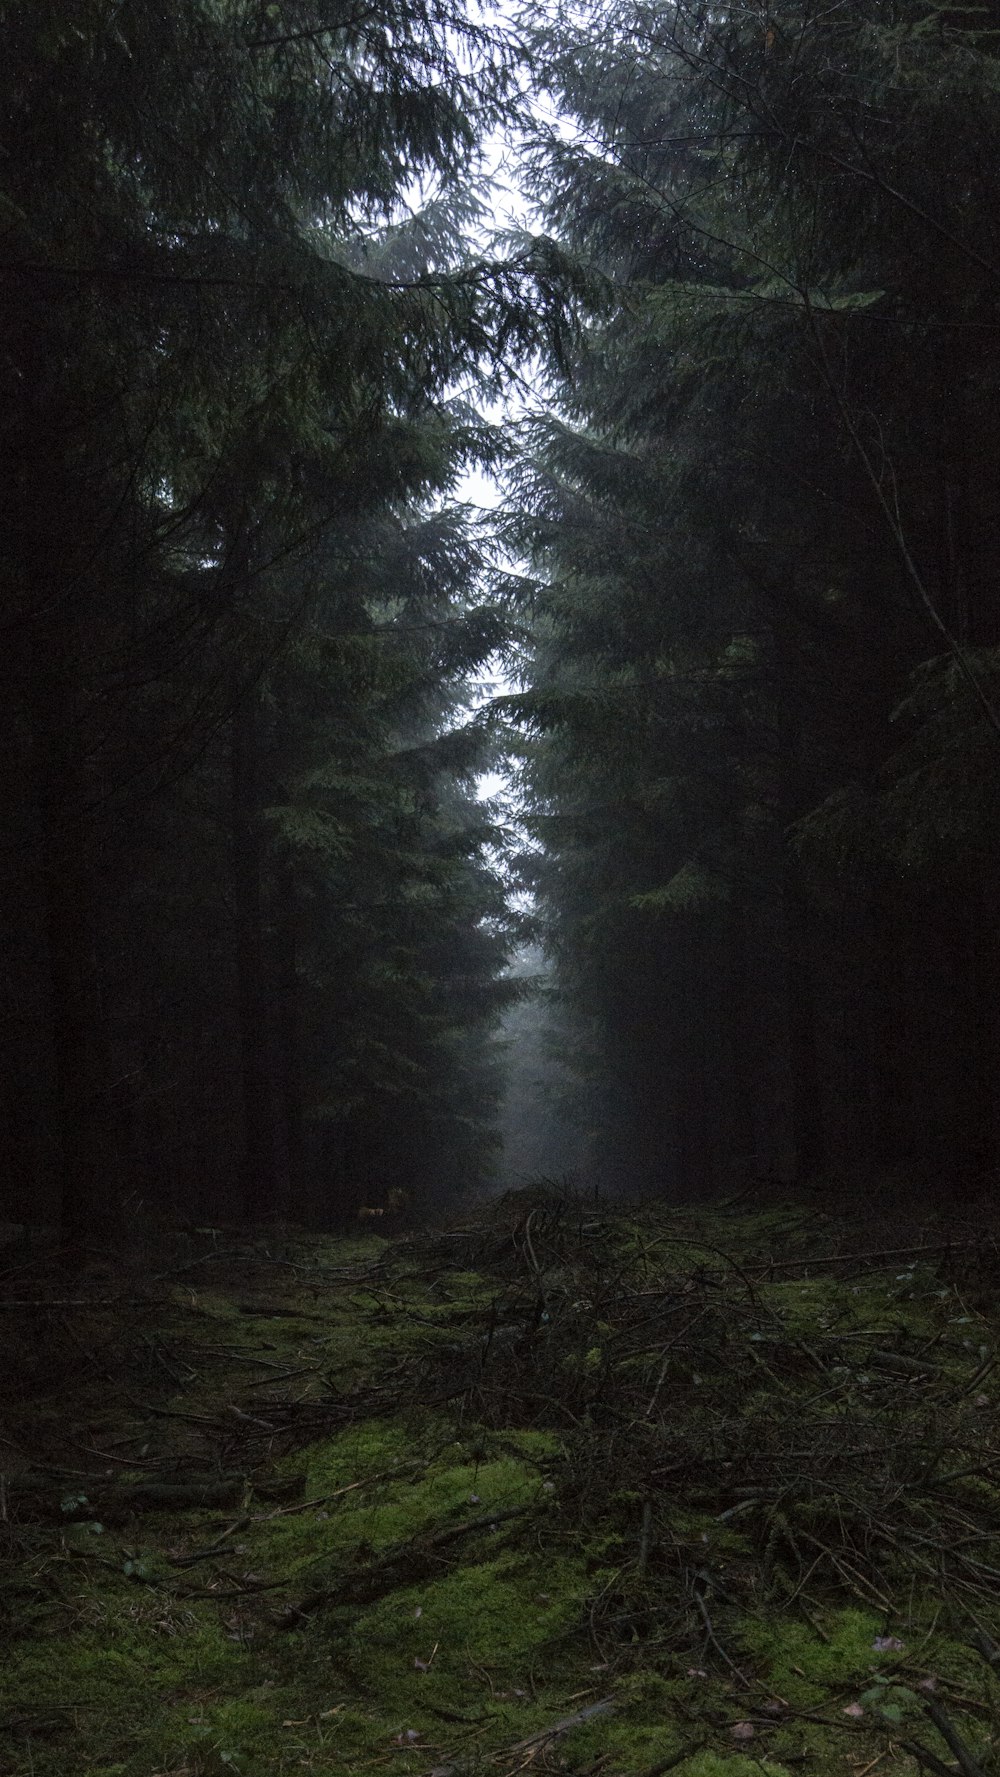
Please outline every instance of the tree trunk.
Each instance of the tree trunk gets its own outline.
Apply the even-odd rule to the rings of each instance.
[[[799,863],[789,837],[789,828],[811,804],[801,757],[801,730],[797,711],[788,705],[779,713],[778,734],[780,754],[781,892],[785,953],[785,984],[790,1076],[791,1128],[796,1180],[803,1181],[820,1172],[825,1162],[822,1089],[818,1050],[815,965],[812,944],[810,909]],[[782,661],[784,686],[780,695],[788,699],[787,686],[794,685],[794,661]]]
[[[300,910],[294,873],[289,869],[282,874],[279,937],[278,1064],[284,1169],[287,1173],[290,1208],[297,1217],[301,1215],[304,1202],[304,1121],[298,965]]]
[[[821,1081],[817,1042],[814,967],[811,951],[807,901],[795,858],[786,852],[783,886],[786,954],[786,982],[790,1068],[792,1128],[796,1179],[803,1181],[821,1172],[825,1160]]]
[[[31,723],[34,788],[39,825],[38,885],[46,935],[52,1063],[53,1123],[58,1160],[59,1224],[67,1236],[115,1235],[121,1226],[120,1167],[111,1114],[111,1063],[102,1012],[96,936],[88,786],[81,759],[82,739],[67,636],[56,622],[33,642],[24,699]]]
[[[284,1212],[284,1183],[279,1166],[279,1145],[271,1062],[271,1013],[266,976],[259,784],[258,708],[256,691],[244,692],[233,713],[231,729],[231,849],[239,1034],[242,1081],[243,1136],[241,1162],[242,1210],[245,1219],[252,1222],[273,1219]]]
[[[967,1144],[970,1165],[979,1179],[993,1175],[997,1164],[998,1146],[997,1042],[996,995],[998,978],[996,937],[990,915],[990,897],[987,890],[969,888],[970,913],[966,928],[966,970],[968,983],[965,1013],[968,1032],[970,1084],[970,1111]]]

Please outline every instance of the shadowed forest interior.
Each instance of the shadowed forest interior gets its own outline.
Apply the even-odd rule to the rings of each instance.
[[[1000,0],[0,0],[0,1330],[0,1775],[26,1777],[1000,1777]]]
[[[540,1171],[672,1201],[705,1201],[748,1183],[907,1175],[919,1191],[973,1198],[997,1168],[999,624],[996,420],[1000,381],[1000,13],[994,4],[611,1],[480,16],[435,0],[323,9],[310,0],[41,0],[3,7],[2,484],[0,1158],[10,1220],[108,1234],[137,1219],[339,1226],[391,1200],[415,1216]],[[501,159],[529,220],[498,230],[489,178]],[[500,487],[496,510],[476,510],[463,491],[473,470]]]

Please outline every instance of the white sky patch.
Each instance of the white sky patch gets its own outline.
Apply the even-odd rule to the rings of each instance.
[[[530,231],[539,221],[517,179],[517,140],[507,132],[493,132],[484,141],[481,168],[485,190],[482,224],[472,243],[484,253],[490,252],[498,236],[513,230]],[[493,476],[477,467],[469,469],[458,481],[451,498],[487,514],[498,510],[504,494]],[[530,366],[520,372],[525,381],[512,387],[505,402],[486,408],[483,416],[496,428],[512,427],[528,412],[534,393],[530,380]],[[486,662],[470,685],[472,709],[481,708],[495,697],[519,691],[520,685],[509,678],[500,661]],[[481,801],[499,797],[509,801],[516,820],[518,797],[509,773],[492,770],[477,778],[477,796]],[[510,0],[488,0],[478,8],[483,24],[504,27],[512,22]],[[563,122],[543,97],[529,95],[527,74],[522,74],[523,91],[536,115],[558,131]],[[406,201],[416,213],[432,193],[416,184],[406,195]],[[524,571],[525,564],[512,558],[505,564],[515,573]]]

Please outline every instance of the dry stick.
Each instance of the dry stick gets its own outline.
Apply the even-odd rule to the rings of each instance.
[[[643,1501],[640,1540],[637,1564],[637,1572],[640,1577],[645,1574],[649,1556],[652,1528],[652,1503],[648,1498]]]
[[[954,1771],[920,1743],[908,1740],[900,1740],[898,1744],[924,1767],[933,1773],[935,1777],[954,1777]]]
[[[479,1531],[492,1529],[500,1524],[522,1516],[532,1510],[530,1505],[511,1508],[455,1526],[448,1527],[427,1538],[415,1538],[386,1552],[379,1560],[342,1576],[338,1582],[307,1594],[298,1604],[290,1604],[276,1621],[279,1628],[295,1628],[301,1619],[346,1593],[351,1593],[359,1587],[377,1587],[379,1580],[397,1570],[402,1562],[417,1557],[425,1559],[449,1544]]]
[[[800,1529],[798,1534],[828,1557],[849,1589],[864,1603],[870,1605],[873,1598],[881,1609],[889,1612],[892,1608],[892,1601],[880,1593],[871,1581],[851,1566],[843,1555],[838,1555],[835,1551],[812,1534]]]
[[[652,1395],[645,1411],[644,1417],[649,1418],[655,1407],[668,1369],[668,1355],[671,1350],[697,1323],[707,1312],[707,1308],[702,1308],[694,1318],[672,1338],[662,1350],[663,1358],[659,1375]]]
[[[960,1392],[964,1395],[970,1393],[973,1389],[982,1384],[1000,1360],[998,1353],[994,1352],[985,1358],[978,1368],[969,1379]]]
[[[607,1764],[612,1755],[606,1752],[599,1755],[596,1759],[576,1773],[576,1777],[597,1777]]]
[[[229,1412],[242,1421],[253,1425],[272,1433],[277,1430],[275,1426],[264,1420],[247,1413],[233,1403],[229,1403]],[[277,1407],[281,1403],[275,1403]]]
[[[231,1589],[219,1590],[213,1586],[203,1587],[177,1587],[169,1588],[172,1596],[182,1599],[207,1598],[214,1600],[229,1600],[283,1589],[288,1583],[288,1575],[275,1581],[238,1584]],[[225,1574],[231,1580],[233,1575]]]
[[[513,1754],[538,1746],[598,1716],[612,1711],[615,1706],[615,1699],[609,1697],[587,1706],[558,1721],[547,1728],[538,1731],[519,1742],[509,1749]]]
[[[991,1705],[976,1697],[970,1697],[962,1691],[958,1682],[938,1677],[939,1688],[949,1693],[949,1698],[955,1705],[984,1717],[991,1721],[995,1719],[996,1711]]]
[[[269,1522],[276,1518],[298,1514],[315,1507],[319,1507],[368,1485],[374,1485],[387,1480],[393,1480],[412,1470],[430,1466],[422,1459],[412,1459],[388,1470],[361,1479],[325,1495],[289,1506],[280,1508],[257,1519],[256,1522]]]
[[[0,1299],[0,1309],[36,1309],[77,1308],[94,1309],[127,1306],[149,1308],[149,1299],[119,1296],[86,1299],[82,1298],[53,1298],[32,1300],[18,1299]]]
[[[77,1350],[95,1367],[99,1374],[115,1388],[117,1384],[115,1377],[103,1363],[99,1355],[90,1350],[78,1336],[64,1314],[60,1314],[59,1323]]]
[[[80,1476],[86,1488],[85,1503],[68,1508],[58,1500],[58,1487],[47,1477],[7,1476],[8,1501],[33,1517],[64,1522],[86,1515],[120,1523],[143,1511],[163,1511],[178,1512],[239,1504],[246,1483],[243,1477],[231,1477],[203,1482],[178,1482],[144,1481],[128,1484]]]
[[[703,1598],[699,1592],[694,1592],[694,1598],[705,1624],[708,1640],[727,1664],[742,1685],[749,1686],[750,1682],[736,1665],[717,1639],[712,1622]]]
[[[525,1243],[533,1269],[537,1275],[541,1276],[541,1268],[538,1262],[531,1239],[531,1223],[536,1213],[533,1209],[527,1216],[523,1229]]]
[[[256,1355],[256,1348],[239,1345],[227,1347],[213,1347],[203,1344],[192,1347],[200,1356],[214,1356],[222,1358],[229,1362],[245,1363],[274,1370],[281,1370],[284,1366],[284,1360],[280,1363],[265,1359]],[[275,1349],[274,1345],[268,1345],[266,1349]]]
[[[737,1275],[746,1289],[749,1300],[755,1310],[759,1310],[759,1302],[747,1272],[741,1267],[733,1257],[722,1248],[706,1241],[689,1239],[668,1234],[664,1238],[672,1245],[679,1245],[710,1253],[722,1259]]]
[[[213,1544],[184,1556],[167,1556],[170,1565],[179,1568],[190,1567],[225,1551],[224,1546],[230,1537],[248,1527],[251,1522],[249,1517],[243,1516],[225,1529]]]
[[[284,1371],[248,1382],[247,1387],[256,1388],[270,1386],[308,1374],[319,1374],[318,1366],[306,1366],[299,1368]]]
[[[800,1258],[785,1261],[771,1262],[761,1266],[754,1275],[768,1275],[774,1272],[844,1263],[871,1263],[882,1260],[891,1261],[906,1257],[977,1250],[981,1242],[967,1241],[962,1243],[948,1242],[898,1249],[885,1249],[872,1252],[860,1252]]]
[[[856,1777],[869,1777],[869,1773],[875,1769],[887,1755],[887,1751],[883,1751],[875,1756],[860,1772],[856,1773]]]
[[[908,1377],[915,1376],[928,1376],[941,1373],[941,1366],[937,1363],[913,1358],[893,1351],[873,1350],[869,1356],[869,1366]]]
[[[174,1419],[211,1428],[217,1432],[227,1430],[219,1419],[204,1415],[193,1414],[179,1409],[171,1409],[160,1407],[150,1402],[140,1401],[125,1391],[125,1398],[130,1405],[145,1413],[159,1418]]]
[[[831,1639],[807,1607],[801,1594],[801,1588],[806,1582],[802,1581],[798,1590],[787,1603],[796,1602],[801,1615],[820,1641],[829,1646]],[[808,1579],[821,1558],[819,1555],[806,1576]]]
[[[975,1632],[970,1638],[971,1644],[991,1668],[997,1668],[1000,1664],[1000,1650],[971,1607],[967,1606],[968,1613],[975,1627]]]
[[[929,1700],[926,1706],[927,1713],[958,1762],[964,1777],[985,1777],[983,1770],[959,1736],[949,1719],[936,1701]]]

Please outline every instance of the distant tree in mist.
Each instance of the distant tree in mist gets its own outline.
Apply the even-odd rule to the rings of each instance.
[[[541,1177],[556,1179],[585,1173],[587,1153],[587,1105],[571,1056],[577,1045],[572,1034],[573,1020],[556,1001],[543,954],[536,947],[518,952],[510,971],[522,994],[505,1012],[499,1031],[504,1083],[499,1120],[502,1145],[498,1166],[499,1181],[508,1189]]]

